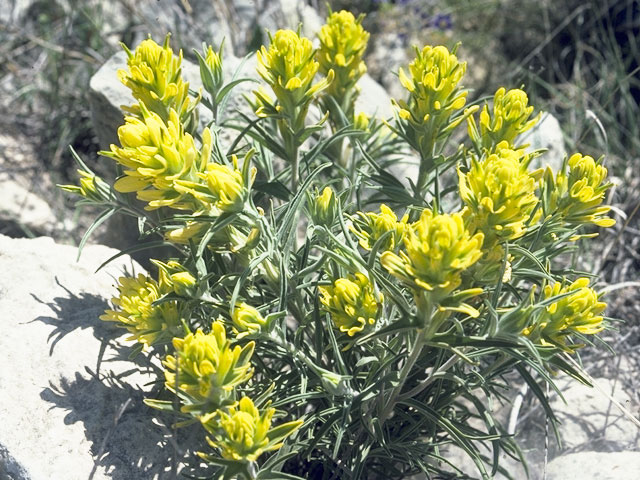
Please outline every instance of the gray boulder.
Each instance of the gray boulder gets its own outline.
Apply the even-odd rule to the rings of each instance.
[[[171,478],[172,461],[185,455],[186,432],[172,438],[171,430],[161,422],[152,423],[154,412],[142,402],[157,367],[147,361],[144,355],[137,356],[133,364],[129,359],[130,343],[123,340],[120,329],[97,318],[107,306],[107,299],[117,292],[114,286],[116,280],[125,270],[131,273],[143,271],[126,255],[95,274],[96,267],[118,251],[102,246],[90,246],[85,249],[80,262],[76,264],[77,248],[55,244],[51,238],[15,239],[0,235],[0,267],[5,274],[0,277],[0,308],[3,320],[3,333],[0,337],[0,348],[5,360],[0,372],[0,478],[16,480],[136,479]]]

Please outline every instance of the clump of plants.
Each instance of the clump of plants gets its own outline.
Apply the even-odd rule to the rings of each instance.
[[[469,106],[462,83],[467,65],[444,46],[416,48],[414,61],[398,75],[407,97],[394,101],[395,118],[372,119],[356,108],[368,34],[350,12],[332,12],[318,35],[319,47],[293,30],[278,30],[256,55],[261,82],[248,100],[254,115],[225,111],[226,100],[243,79],[230,80],[220,53],[209,46],[198,54],[203,90],[194,95],[180,73],[182,54],[175,54],[167,37],[161,46],[150,38],[128,52],[128,68],[118,74],[136,98],[118,132],[120,144],[101,154],[118,165],[122,174],[113,182],[98,177],[82,162],[80,185],[63,187],[104,210],[94,225],[117,213],[137,217],[141,243],[131,250],[171,246],[172,257],[154,260],[155,274],[120,278],[112,308],[100,318],[126,328],[138,354],[158,358],[163,365],[162,388],[146,401],[150,407],[172,412],[179,427],[200,428],[202,440],[198,455],[222,479],[345,479],[404,478],[421,472],[432,478],[459,470],[446,456],[451,444],[466,451],[484,479],[504,470],[498,461],[502,452],[518,459],[520,451],[491,407],[507,400],[515,376],[527,383],[554,422],[544,388],[560,370],[586,382],[570,357],[607,325],[594,278],[577,270],[566,260],[578,241],[595,235],[593,226],[612,226],[604,200],[608,185],[602,160],[576,153],[567,158],[559,171],[531,168],[531,161],[545,152],[531,151],[518,138],[539,121],[523,90],[499,88],[489,104]],[[398,179],[390,168],[404,157],[415,158],[416,171]],[[452,133],[467,126],[465,143],[453,146]],[[197,109],[210,109],[213,120],[202,126]]]

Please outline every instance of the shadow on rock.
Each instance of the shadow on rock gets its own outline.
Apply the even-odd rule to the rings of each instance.
[[[100,374],[103,361],[107,362],[126,361],[148,372],[154,370],[158,373],[158,367],[149,362],[147,358],[142,355],[133,355],[135,347],[113,340],[123,336],[125,330],[118,327],[113,323],[100,320],[99,318],[109,306],[108,302],[101,296],[86,292],[74,293],[56,279],[57,285],[64,289],[67,295],[54,298],[52,302],[45,302],[32,294],[33,298],[40,303],[48,306],[52,312],[52,316],[42,316],[35,318],[32,322],[38,321],[53,326],[54,330],[49,335],[50,350],[48,354],[52,355],[58,343],[66,336],[80,330],[90,329],[94,337],[101,342],[100,350],[96,358],[96,371]],[[104,356],[108,346],[109,352],[109,358],[105,361]]]
[[[77,330],[91,328],[96,339],[103,340],[116,337],[120,330],[115,325],[99,320],[99,316],[109,307],[108,303],[102,296],[84,292],[76,294],[61,284],[56,276],[56,284],[67,292],[67,296],[54,298],[52,302],[46,302],[32,294],[33,298],[39,303],[47,305],[53,312],[53,316],[41,316],[33,319],[56,327],[49,336],[50,345],[50,354],[53,352],[58,342],[67,335]]]
[[[100,378],[95,375],[85,379],[80,373],[76,373],[75,380],[61,379],[59,387],[52,384],[41,392],[41,398],[52,404],[52,408],[59,408],[69,411],[63,421],[68,425],[82,422],[87,440],[91,443],[91,454],[94,458],[95,464],[89,478],[93,479],[98,467],[102,467],[109,477],[115,480],[146,479],[158,478],[165,479],[177,478],[178,461],[183,457],[187,449],[182,446],[185,441],[193,439],[185,438],[189,431],[174,431],[158,422],[153,422],[154,412],[143,403],[144,393],[125,383],[111,375]]]
[[[170,412],[160,412],[152,409],[143,403],[144,397],[157,398],[163,394],[163,386],[160,381],[148,391],[147,385],[155,379],[162,378],[160,365],[141,353],[131,358],[133,348],[116,340],[124,331],[109,322],[100,321],[99,317],[109,305],[103,297],[88,293],[73,293],[56,279],[57,283],[68,295],[54,298],[52,302],[37,301],[47,305],[52,311],[52,316],[39,316],[36,320],[55,327],[49,335],[50,356],[59,356],[56,346],[64,337],[89,328],[97,342],[95,371],[84,365],[85,372],[77,371],[73,380],[62,377],[41,392],[40,397],[54,407],[67,411],[64,421],[67,426],[81,421],[95,464],[89,478],[104,478],[104,474],[114,480],[174,479],[183,473],[202,472],[195,451],[204,444],[204,431],[199,424],[177,430],[170,425],[180,420]],[[77,368],[82,369],[84,362],[79,359]]]

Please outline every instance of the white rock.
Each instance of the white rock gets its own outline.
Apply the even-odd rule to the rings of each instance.
[[[561,168],[563,160],[566,154],[562,130],[559,122],[556,117],[549,113],[544,112],[538,124],[529,131],[524,133],[518,141],[522,144],[530,144],[529,150],[542,149],[549,149],[546,153],[540,157],[534,159],[531,165],[533,169],[545,167],[549,165],[555,173]]]
[[[640,452],[596,452],[586,451],[563,456],[556,459],[549,463],[547,471],[547,480],[566,480],[570,479],[591,480],[637,480],[640,476]]]
[[[59,228],[55,213],[52,207],[54,203],[51,198],[54,187],[48,172],[43,171],[30,140],[21,133],[16,131],[4,131],[0,136],[0,233],[15,236],[51,234]],[[43,200],[48,197],[48,201]]]
[[[564,450],[578,449],[583,450],[611,450],[622,451],[640,447],[640,430],[629,418],[618,409],[606,395],[597,389],[586,386],[572,379],[562,378],[556,382],[562,392],[565,402],[556,395],[550,402],[552,409],[556,412],[558,419],[561,423],[560,431]],[[622,390],[620,382],[605,378],[599,378],[595,380],[599,387],[610,395],[618,402],[627,408],[631,405],[631,397]]]
[[[375,81],[369,74],[366,74],[359,80],[358,85],[361,89],[360,93],[356,101],[355,112],[363,112],[370,116],[374,115],[378,117],[387,119],[392,116],[391,98],[382,85]]]
[[[149,389],[148,383],[155,375],[138,373],[138,368],[127,358],[129,350],[120,337],[122,331],[97,318],[107,306],[105,299],[115,294],[114,281],[124,270],[141,272],[140,268],[125,256],[95,274],[96,268],[117,251],[103,246],[90,246],[85,249],[80,263],[76,263],[77,250],[73,247],[58,245],[50,238],[14,239],[0,235],[0,308],[3,330],[0,340],[4,361],[0,373],[0,478],[27,480],[145,479],[158,478],[167,466],[174,449],[167,446],[164,429],[151,423],[153,412],[142,403],[143,392]],[[138,356],[136,360],[145,369],[145,356]]]

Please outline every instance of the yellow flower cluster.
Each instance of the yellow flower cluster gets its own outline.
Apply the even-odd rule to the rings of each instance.
[[[606,216],[610,209],[610,206],[601,206],[606,192],[611,185],[605,182],[607,175],[607,170],[600,161],[596,161],[591,157],[576,153],[569,158],[554,180],[552,170],[546,169],[544,177],[544,195],[545,213],[550,214],[557,214],[568,224],[578,226],[588,223],[592,223],[601,227],[612,227],[616,221]],[[567,164],[569,169],[568,175],[566,171]]]
[[[145,40],[132,52],[123,44],[125,50],[128,56],[128,71],[124,69],[118,70],[118,77],[124,85],[131,89],[133,96],[150,111],[156,113],[165,122],[169,121],[171,109],[176,111],[182,123],[187,123],[193,108],[188,93],[189,84],[183,81],[181,72],[182,50],[176,58],[169,44],[170,37],[168,34],[162,47],[151,39]],[[136,114],[140,114],[138,106],[127,109]]]
[[[179,209],[196,209],[191,200],[180,190],[179,181],[192,181],[197,179],[197,173],[203,170],[209,161],[212,145],[212,137],[209,129],[205,129],[202,134],[203,144],[199,152],[191,135],[185,132],[182,124],[175,110],[170,110],[168,121],[164,122],[158,114],[150,111],[141,103],[142,119],[130,116],[125,118],[126,123],[117,130],[121,147],[112,144],[110,152],[100,152],[112,158],[125,167],[124,175],[116,181],[114,188],[121,192],[137,192],[137,198],[148,203],[147,209],[154,209],[166,206]]]
[[[460,273],[480,259],[484,235],[480,233],[472,235],[466,227],[461,213],[447,214],[435,214],[430,210],[424,210],[419,220],[407,228],[403,241],[404,248],[400,250],[399,255],[390,251],[383,252],[381,262],[385,269],[414,289],[421,289],[438,294],[446,294],[457,288],[461,282]]]
[[[567,336],[575,332],[583,334],[595,334],[603,330],[603,318],[600,314],[606,309],[606,303],[599,301],[598,296],[594,289],[589,287],[589,280],[585,278],[580,278],[569,285],[559,282],[544,287],[544,298],[547,299],[562,295],[566,295],[545,308],[542,314],[533,325],[525,329],[523,333],[534,341],[540,340],[543,344],[548,343],[559,346],[571,351],[580,346],[578,345],[567,346],[566,341]]]
[[[222,85],[224,78],[223,79],[222,56],[221,49],[217,52],[213,50],[212,46],[208,46],[207,50],[204,53],[204,59],[198,52],[199,63],[200,61],[200,75],[205,89],[213,96],[215,96]]]
[[[80,185],[57,185],[63,190],[97,202],[101,202],[107,200],[111,197],[110,187],[101,178],[96,176],[94,173],[80,169],[76,170],[80,176]]]
[[[387,205],[383,204],[380,207],[380,213],[369,212],[365,213],[361,212],[357,212],[360,218],[358,222],[350,228],[359,239],[359,243],[361,247],[367,250],[371,250],[376,242],[384,235],[390,232],[380,249],[381,250],[392,250],[401,244],[408,226],[407,222],[409,217],[406,213],[399,222],[396,215]]]
[[[330,286],[324,286],[318,287],[322,295],[320,300],[331,316],[334,323],[338,329],[351,337],[364,330],[367,326],[374,325],[378,314],[379,306],[383,301],[382,293],[376,294],[371,283],[367,277],[361,273],[357,273],[346,278],[339,278]]]
[[[179,191],[190,195],[201,203],[217,210],[216,213],[225,212],[238,212],[243,210],[248,192],[247,188],[252,182],[256,173],[256,169],[247,170],[248,178],[243,175],[243,171],[239,169],[237,156],[233,155],[232,159],[233,167],[212,162],[208,163],[203,172],[198,172],[196,181],[185,180],[177,182]],[[245,157],[245,162],[250,162],[251,153]]]
[[[318,193],[310,204],[310,213],[314,223],[318,225],[331,226],[336,216],[337,206],[337,200],[334,192],[331,187],[325,187],[320,195]]]
[[[161,285],[165,285],[174,292],[179,295],[188,295],[193,287],[196,285],[196,278],[179,263],[179,262],[171,260],[166,263],[156,260],[150,260],[159,268],[159,277]]]
[[[471,212],[471,223],[485,234],[485,246],[491,246],[497,241],[513,240],[522,236],[526,230],[525,226],[538,202],[535,192],[537,187],[536,177],[527,170],[531,157],[518,150],[509,149],[506,142],[501,142],[493,153],[483,160],[472,158],[470,170],[464,174],[458,167],[459,187],[460,197]]]
[[[232,320],[234,327],[234,332],[239,339],[247,335],[259,332],[267,325],[267,321],[260,313],[257,309],[243,302],[237,305],[233,311],[232,316]]]
[[[294,117],[294,113],[299,106],[306,111],[310,102],[316,94],[328,86],[333,79],[333,71],[329,72],[328,76],[313,86],[312,83],[319,67],[319,63],[314,60],[314,51],[312,43],[308,38],[300,37],[296,32],[289,30],[278,30],[271,38],[271,43],[268,49],[264,46],[257,53],[258,66],[257,71],[272,89],[281,107],[290,117]]]
[[[420,151],[427,151],[431,155],[431,148],[440,127],[446,125],[453,113],[463,108],[466,102],[467,91],[461,91],[458,85],[466,70],[466,62],[459,62],[456,55],[443,46],[425,46],[421,51],[416,48],[416,58],[409,66],[409,77],[402,68],[398,71],[401,84],[410,92],[409,102],[398,101],[398,114],[401,119],[407,122],[411,128],[412,133],[409,139],[412,146]],[[462,116],[448,126],[452,128],[463,120]]]
[[[238,346],[232,347],[221,322],[217,321],[212,324],[211,332],[206,334],[199,329],[183,338],[174,338],[173,343],[176,354],[167,356],[164,362],[165,370],[165,386],[173,392],[179,391],[188,395],[194,403],[183,407],[184,411],[200,408],[204,404],[215,409],[234,404],[234,388],[251,378],[253,371],[250,361],[255,346],[254,342],[249,342],[243,347]]]
[[[262,453],[279,449],[283,445],[282,440],[293,433],[303,422],[299,420],[285,423],[272,428],[272,419],[275,413],[275,408],[269,407],[269,403],[261,412],[250,398],[244,397],[228,409],[228,413],[223,410],[219,410],[211,414],[201,417],[202,423],[213,436],[206,438],[210,446],[220,449],[223,458],[231,460],[255,462]],[[205,458],[208,457],[203,454],[199,454]]]
[[[517,136],[533,127],[540,120],[540,114],[530,120],[529,119],[535,107],[528,105],[528,95],[520,89],[512,89],[507,91],[503,86],[496,91],[493,100],[492,112],[490,113],[488,105],[484,106],[480,114],[480,130],[479,135],[473,116],[468,116],[469,130],[469,135],[472,139],[479,140],[483,147],[490,150],[502,142],[506,142],[512,147]]]
[[[122,327],[126,328],[132,335],[127,340],[135,340],[144,345],[149,346],[163,339],[170,339],[180,328],[181,316],[179,308],[175,301],[167,301],[156,306],[152,304],[168,293],[172,293],[172,288],[163,282],[159,283],[140,273],[137,277],[120,277],[118,286],[119,296],[112,299],[112,303],[120,309],[116,310],[107,309],[100,320],[116,322]]]
[[[327,76],[332,69],[335,73],[335,79],[328,88],[326,93],[334,98],[343,108],[350,107],[355,99],[355,94],[348,101],[349,105],[342,105],[348,93],[352,92],[358,81],[367,70],[363,58],[369,38],[369,33],[364,30],[361,24],[364,14],[356,19],[352,13],[344,11],[334,12],[329,15],[327,21],[318,34],[320,45],[316,57],[320,65],[320,72]],[[345,110],[346,115],[350,113]]]

